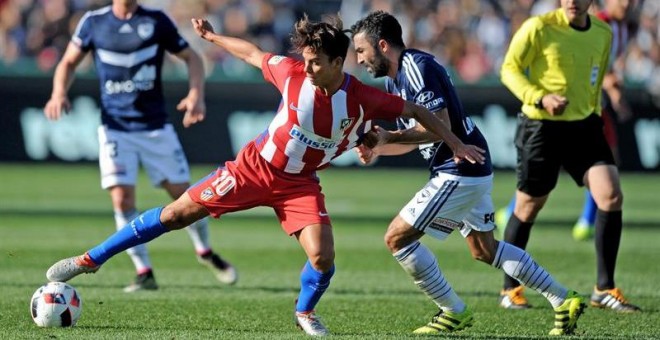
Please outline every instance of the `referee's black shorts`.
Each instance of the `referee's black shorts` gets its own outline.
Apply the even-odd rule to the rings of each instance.
[[[546,196],[556,185],[560,169],[562,165],[579,186],[584,186],[583,179],[586,172],[590,167],[600,164],[615,164],[611,150],[604,137],[602,120],[599,115],[593,114],[583,120],[575,121],[560,121],[538,120],[529,119],[523,114],[519,114],[515,142],[518,153],[517,178],[517,189],[534,197]]]

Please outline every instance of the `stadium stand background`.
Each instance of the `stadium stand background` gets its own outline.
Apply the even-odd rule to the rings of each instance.
[[[178,25],[182,33],[197,50],[203,52],[209,73],[241,78],[250,73],[249,68],[212,44],[205,43],[195,36],[189,21],[190,17],[204,17],[210,20],[220,32],[249,39],[257,43],[265,49],[284,53],[288,51],[288,38],[293,22],[305,12],[317,20],[325,13],[340,13],[347,27],[370,10],[381,9],[396,14],[403,26],[407,45],[432,52],[442,63],[451,67],[458,82],[471,84],[486,81],[497,81],[497,73],[512,34],[527,17],[555,9],[558,0],[353,0],[349,1],[327,0],[240,0],[142,0],[142,5],[164,9]],[[26,70],[51,72],[63,52],[78,21],[85,11],[109,4],[109,0],[0,0],[0,62],[4,68],[21,69],[20,65],[31,65]],[[643,86],[656,95],[660,95],[660,1],[638,0],[631,19],[639,28],[636,36],[630,43],[624,68],[626,81]],[[349,71],[357,69],[352,55],[347,64]]]

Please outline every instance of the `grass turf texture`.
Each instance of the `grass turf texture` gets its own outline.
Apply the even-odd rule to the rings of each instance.
[[[292,311],[299,284],[299,272],[305,260],[304,254],[295,240],[284,235],[270,209],[260,208],[211,221],[212,244],[239,269],[240,282],[232,288],[218,284],[210,273],[196,262],[186,232],[169,233],[148,245],[161,289],[155,292],[124,294],[120,289],[133,278],[132,264],[126,255],[115,256],[96,274],[79,277],[70,282],[83,297],[83,312],[77,326],[71,329],[40,329],[30,320],[28,305],[30,296],[45,280],[45,271],[55,260],[80,253],[104,239],[114,230],[110,201],[106,193],[99,188],[97,168],[93,165],[38,165],[0,164],[0,292],[0,339],[58,338],[63,339],[208,339],[303,338],[303,334],[293,326]],[[335,231],[337,274],[317,309],[334,336],[349,339],[413,338],[410,331],[427,322],[436,311],[435,306],[419,291],[386,250],[381,239],[389,221],[426,179],[426,171],[376,170],[331,170],[320,173]],[[617,269],[617,282],[630,300],[644,308],[644,313],[625,315],[589,307],[579,323],[578,335],[588,338],[657,338],[660,333],[660,316],[658,222],[660,218],[657,195],[660,190],[659,175],[624,174],[622,180],[625,196],[624,231]],[[423,240],[438,257],[441,268],[458,293],[475,312],[475,325],[467,330],[449,334],[447,338],[544,338],[552,326],[553,314],[548,302],[535,292],[527,292],[534,309],[523,311],[503,310],[496,305],[502,272],[471,259],[463,239],[456,233],[443,243],[427,238]],[[560,281],[585,295],[591,292],[596,278],[593,242],[573,242],[570,230],[581,209],[583,194],[567,176],[562,178],[533,230],[528,251]],[[138,203],[140,210],[163,204],[168,200],[162,191],[151,188],[146,178],[141,176],[138,188]],[[514,173],[497,172],[493,197],[498,208],[507,204],[514,187]],[[195,166],[192,177],[196,180],[212,170],[212,166]]]

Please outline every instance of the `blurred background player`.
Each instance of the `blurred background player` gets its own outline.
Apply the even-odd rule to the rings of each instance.
[[[438,306],[439,311],[428,324],[415,330],[414,334],[436,334],[459,330],[472,325],[473,314],[445,278],[432,252],[418,241],[425,233],[442,241],[455,230],[459,231],[466,241],[473,258],[499,269],[514,277],[523,284],[541,293],[552,305],[556,314],[552,335],[571,334],[577,325],[577,320],[586,306],[582,297],[562,286],[524,250],[493,238],[494,216],[492,199],[493,171],[485,138],[464,110],[446,69],[430,54],[414,49],[407,49],[402,39],[402,28],[395,17],[383,11],[375,11],[357,22],[351,29],[358,62],[377,78],[387,76],[385,86],[387,91],[427,108],[442,120],[462,142],[478,146],[484,151],[484,162],[477,164],[455,162],[450,148],[441,140],[421,127],[412,119],[401,117],[397,119],[398,131],[387,131],[379,127],[366,135],[363,144],[356,149],[363,163],[369,163],[379,155],[402,155],[417,148],[428,163],[431,179],[402,209],[390,224],[385,235],[385,242],[394,257],[422,291]]]
[[[44,109],[46,117],[52,120],[58,120],[71,106],[67,93],[74,79],[74,71],[88,53],[92,52],[100,83],[102,126],[98,128],[100,153],[99,158],[102,187],[109,191],[113,205],[116,228],[120,229],[137,216],[135,187],[140,164],[144,167],[153,185],[163,187],[173,200],[182,195],[189,186],[189,169],[185,155],[173,127],[168,121],[162,89],[161,72],[165,51],[171,52],[186,63],[189,73],[189,93],[176,107],[185,112],[183,122],[185,128],[202,120],[205,114],[203,65],[199,56],[178,33],[177,28],[163,12],[142,7],[134,0],[114,0],[112,5],[88,12],[82,17],[62,59],[55,70],[51,97]],[[221,283],[234,284],[237,280],[237,274],[233,266],[213,251],[209,243],[208,221],[202,218],[187,228],[199,261],[210,268]],[[146,246],[139,245],[127,250],[137,272],[135,282],[124,288],[126,292],[158,289]]]
[[[606,139],[612,151],[615,161],[619,164],[618,142],[616,126],[616,122],[626,122],[631,118],[632,112],[623,94],[625,54],[628,44],[634,34],[635,28],[629,19],[636,0],[603,0],[603,7],[597,6],[595,1],[593,6],[596,12],[596,16],[610,25],[613,33],[609,67],[603,79],[602,109],[601,114]],[[597,206],[589,190],[585,190],[585,199],[581,215],[572,230],[572,237],[578,241],[591,240],[594,236]],[[515,194],[508,206],[500,209],[496,213],[496,224],[503,229],[511,215],[515,205]]]
[[[587,186],[593,195],[598,207],[595,225],[595,240],[597,271],[597,281],[591,296],[591,305],[623,312],[640,311],[638,307],[628,302],[615,284],[614,276],[622,229],[622,213],[623,199],[618,170],[603,132],[600,101],[603,78],[607,72],[613,32],[607,24],[588,13],[592,0],[561,0],[561,8],[527,20],[515,34],[505,57],[501,73],[501,81],[522,103],[522,112],[519,116],[515,142],[518,154],[516,204],[504,233],[504,240],[525,249],[534,221],[557,183],[560,169],[564,167],[578,186]],[[500,305],[506,308],[529,308],[520,285],[513,277],[505,276]]]

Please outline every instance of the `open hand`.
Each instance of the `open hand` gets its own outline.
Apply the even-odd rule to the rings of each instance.
[[[473,145],[467,145],[463,144],[453,150],[454,154],[453,158],[456,164],[460,163],[464,160],[466,160],[473,164],[477,163],[484,164],[485,158],[484,153],[485,155],[485,150]]]
[[[48,120],[56,120],[60,119],[63,114],[68,112],[72,108],[69,100],[65,95],[60,97],[51,97],[47,103],[44,108],[44,113]]]
[[[203,121],[205,117],[205,111],[206,109],[204,101],[187,96],[180,101],[176,108],[180,111],[185,111],[183,119],[183,126],[187,128],[196,123]]]

